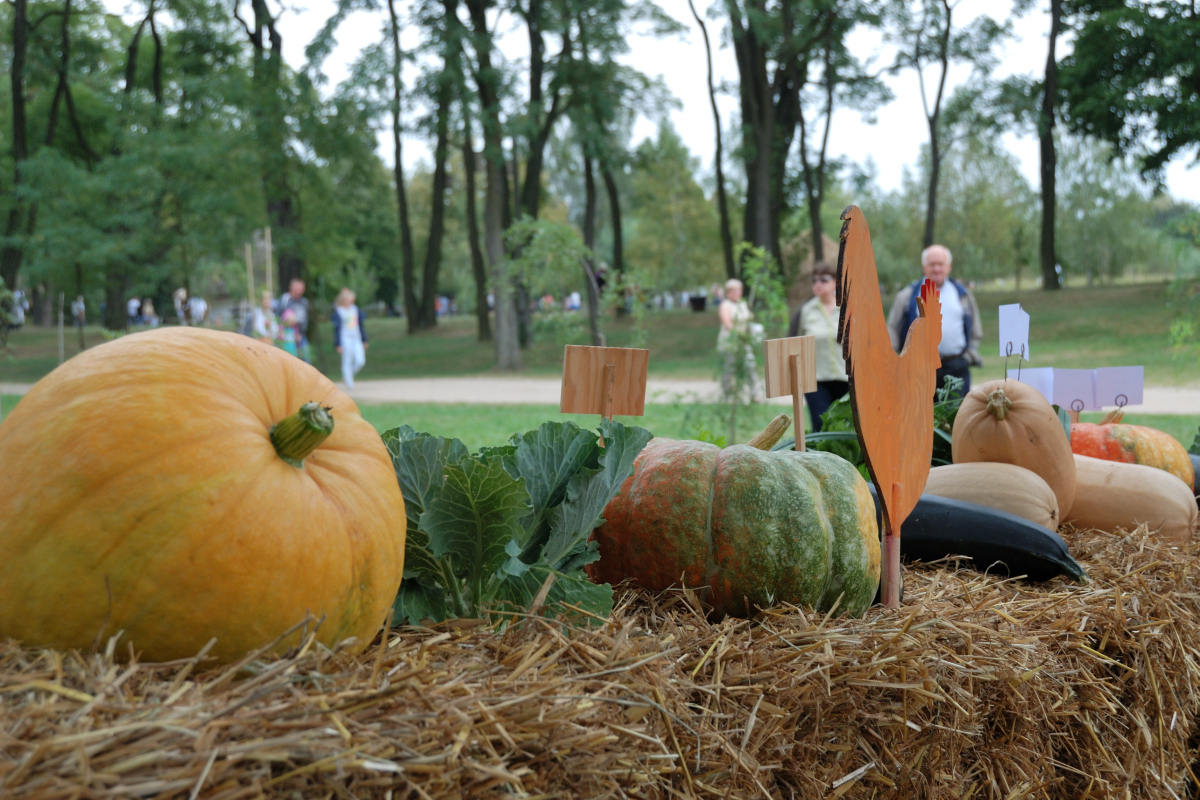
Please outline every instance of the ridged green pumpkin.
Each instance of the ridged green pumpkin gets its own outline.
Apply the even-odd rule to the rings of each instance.
[[[742,616],[784,600],[825,612],[837,604],[838,612],[862,613],[874,600],[880,576],[880,549],[875,505],[866,483],[851,463],[825,452],[770,452],[742,445],[722,449],[708,443],[655,438],[635,461],[634,472],[604,512],[606,523],[594,532],[601,558],[587,568],[594,581],[616,583],[629,577],[642,588],[659,591],[682,582],[700,591],[715,613]]]

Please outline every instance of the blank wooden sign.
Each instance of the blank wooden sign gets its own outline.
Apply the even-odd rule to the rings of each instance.
[[[565,349],[560,408],[561,413],[596,414],[607,417],[618,416],[643,416],[644,409],[649,353],[647,349],[620,348],[566,345]]]
[[[798,394],[815,391],[817,387],[815,363],[815,338],[811,336],[796,337],[766,340],[764,344],[765,352],[766,398],[770,398]],[[790,358],[793,354],[800,357],[802,385],[797,392],[793,388],[793,382],[790,367]]]

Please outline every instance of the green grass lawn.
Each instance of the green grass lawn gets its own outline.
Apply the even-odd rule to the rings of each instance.
[[[1030,350],[1034,360],[1024,366],[1074,368],[1144,365],[1147,385],[1195,385],[1200,377],[1200,365],[1179,361],[1172,353],[1167,340],[1173,316],[1167,310],[1168,292],[1166,284],[1157,283],[1066,289],[1056,293],[1037,290],[980,292],[977,296],[984,327],[982,354],[986,364],[972,373],[976,380],[987,380],[1003,377],[1004,359],[998,356],[998,305],[1019,302],[1030,315]],[[1010,359],[1009,368],[1016,368],[1015,359]]]
[[[406,424],[418,430],[460,439],[470,448],[505,444],[511,434],[534,429],[543,422],[570,420],[583,427],[593,429],[599,427],[599,417],[561,414],[555,405],[519,405],[495,406],[420,404],[361,405],[362,415],[380,431]],[[693,438],[699,424],[716,435],[728,436],[728,430],[722,423],[717,409],[711,406],[675,404],[671,405],[647,405],[644,417],[616,417],[617,421],[646,428],[656,435],[671,438]],[[746,410],[738,426],[737,442],[744,443],[763,428],[779,413],[790,413],[790,409],[782,406],[755,405]]]
[[[1161,283],[1065,289],[1059,292],[997,290],[978,293],[985,334],[982,348],[985,366],[975,371],[976,381],[1002,377],[1004,359],[998,356],[997,307],[1002,304],[1020,302],[1031,315],[1031,352],[1035,360],[1027,366],[1077,368],[1144,364],[1148,385],[1183,385],[1200,381],[1198,365],[1177,362],[1167,346],[1171,317],[1167,310],[1167,286]],[[370,319],[366,325],[372,341],[362,379],[478,374],[491,370],[494,362],[493,344],[476,340],[474,318],[462,317],[443,321],[435,330],[408,337],[404,319]],[[646,322],[651,374],[658,377],[712,378],[716,370],[715,346],[717,327],[716,311],[699,313],[685,310],[647,314]],[[0,358],[0,382],[33,382],[57,366],[57,330],[28,327],[11,335],[12,356]],[[528,375],[555,375],[561,371],[563,339],[549,334],[523,352]],[[607,319],[604,324],[611,346],[628,346],[635,340],[632,319]],[[340,364],[331,346],[328,322],[320,330],[326,372],[336,379]],[[65,347],[67,357],[79,352],[78,337],[74,330],[66,332]],[[98,328],[85,332],[90,347],[105,341]],[[571,343],[587,343],[577,336]]]
[[[418,430],[460,439],[470,448],[504,444],[512,433],[530,430],[547,420],[572,420],[583,427],[596,428],[599,422],[598,417],[560,414],[554,405],[535,405],[485,406],[460,404],[379,404],[360,406],[364,418],[381,431],[406,424]],[[647,428],[656,435],[669,438],[690,438],[696,436],[697,426],[702,426],[717,435],[729,435],[719,410],[713,406],[675,404],[671,405],[647,405],[645,417],[617,417],[618,421]],[[1131,424],[1147,425],[1167,432],[1189,447],[1200,427],[1200,416],[1165,416],[1128,414],[1124,420]],[[785,406],[758,405],[748,408],[739,424],[737,442],[745,442],[779,413],[791,413]],[[0,409],[6,418],[21,398],[5,394],[0,397]],[[1100,414],[1083,414],[1084,421],[1098,421]]]

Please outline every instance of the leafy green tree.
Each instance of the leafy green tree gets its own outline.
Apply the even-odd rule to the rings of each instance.
[[[1059,142],[1058,199],[1060,216],[1058,222],[1058,252],[1065,274],[1085,275],[1089,284],[1098,279],[1111,279],[1131,271],[1167,274],[1174,272],[1178,255],[1159,231],[1151,227],[1154,211],[1149,188],[1139,177],[1136,169],[1129,162],[1114,158],[1112,145],[1092,140],[1063,137]]]
[[[1136,156],[1143,171],[1161,177],[1161,171],[1171,158],[1200,150],[1200,27],[1200,19],[1195,4],[1173,0],[1066,0],[1075,35],[1072,53],[1062,60],[1060,80],[1065,103],[1064,119],[1073,131],[1103,139],[1114,145],[1116,154]]]
[[[722,257],[718,213],[694,178],[698,164],[669,122],[660,124],[656,139],[647,139],[639,145],[634,160],[629,260],[647,273],[654,287],[660,291],[677,291],[696,288],[722,278]]]
[[[890,24],[886,36],[900,48],[891,69],[894,74],[909,68],[916,73],[929,137],[929,167],[925,206],[925,228],[922,241],[926,247],[934,243],[938,200],[938,188],[943,156],[943,130],[942,117],[947,77],[952,64],[966,64],[975,69],[989,70],[996,62],[995,46],[1008,32],[1008,27],[983,13],[965,26],[955,27],[954,14],[963,0],[894,0],[889,8]],[[927,86],[925,72],[931,65],[935,69],[936,79],[933,87]]]

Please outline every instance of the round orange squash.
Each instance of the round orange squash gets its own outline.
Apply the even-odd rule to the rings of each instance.
[[[1071,448],[1075,454],[1111,461],[1138,464],[1164,470],[1178,477],[1189,487],[1193,487],[1195,476],[1193,466],[1187,451],[1181,443],[1169,434],[1146,426],[1115,423],[1100,424],[1090,423],[1076,423],[1072,425]]]
[[[354,403],[314,368],[279,350],[238,334],[172,327],[127,336],[77,355],[35,385],[0,426],[0,635],[34,646],[86,649],[121,630],[144,660],[159,661],[193,656],[215,636],[214,656],[224,663],[269,643],[310,614],[322,621],[316,639],[330,646],[354,636],[360,649],[370,643],[394,600],[402,575],[406,526],[403,501],[386,447]],[[276,647],[295,645],[301,634],[295,633]]]
[[[1033,387],[1014,380],[995,380],[975,388],[964,398],[954,422],[952,433],[952,458],[954,463],[996,462],[1010,464],[1030,470],[1043,479],[1054,493],[1060,511],[1072,508],[1075,491],[1075,463],[1070,444],[1061,422],[1049,402]]]

